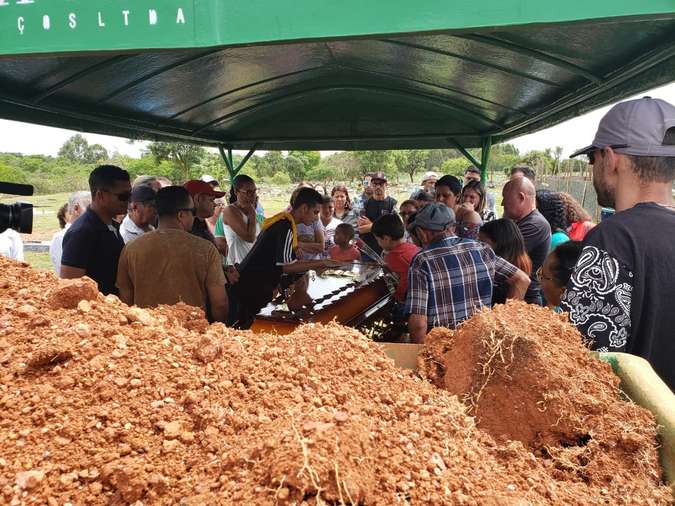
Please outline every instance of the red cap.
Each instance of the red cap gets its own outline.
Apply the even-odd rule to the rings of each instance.
[[[218,198],[225,196],[224,192],[215,191],[212,186],[208,183],[200,180],[190,180],[183,185],[184,187],[193,197],[200,194],[204,194]]]

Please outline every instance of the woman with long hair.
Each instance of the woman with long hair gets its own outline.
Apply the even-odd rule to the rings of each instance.
[[[334,186],[331,192],[331,197],[333,198],[334,208],[334,217],[342,221],[355,227],[357,226],[358,215],[353,208],[347,187],[343,184],[339,184]]]
[[[257,188],[254,180],[246,175],[238,175],[233,180],[229,196],[229,205],[224,207],[216,225],[215,237],[225,237],[228,246],[227,265],[234,265],[241,263],[252,247],[255,240],[260,231],[260,227],[256,219]]]
[[[567,234],[572,241],[583,241],[586,235],[595,225],[592,221],[591,216],[573,196],[564,192],[558,192],[563,203],[568,226],[567,230]]]
[[[484,223],[496,219],[495,214],[486,207],[487,202],[487,198],[485,186],[480,181],[470,180],[464,186],[461,193],[460,203],[465,204],[470,204],[476,212],[480,215]]]
[[[544,217],[548,222],[551,228],[551,243],[549,253],[559,245],[570,240],[566,232],[568,227],[568,223],[565,213],[565,208],[560,193],[548,190],[538,190],[536,193],[536,205],[537,209]]]
[[[582,251],[582,243],[578,241],[568,241],[555,248],[547,257],[543,265],[536,274],[541,285],[546,304],[556,311],[560,311],[559,307],[569,281]]]
[[[506,218],[491,221],[482,225],[478,234],[478,239],[490,246],[497,255],[531,276],[532,264],[531,260],[527,253],[524,240],[522,234],[514,221]],[[508,290],[508,285],[495,285],[493,288],[493,295],[492,300],[493,304],[506,302]]]

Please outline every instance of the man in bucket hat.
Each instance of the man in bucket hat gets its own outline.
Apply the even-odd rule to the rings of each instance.
[[[422,343],[429,329],[438,326],[453,328],[486,306],[490,307],[494,282],[510,285],[509,297],[522,299],[530,283],[529,277],[515,266],[495,255],[492,249],[482,242],[458,238],[454,233],[455,218],[453,210],[441,203],[431,203],[417,213],[407,226],[410,233],[424,248],[413,258],[408,275],[408,293],[404,310],[409,316],[408,325],[412,342]]]
[[[591,342],[591,347],[596,350],[629,352],[646,358],[671,388],[675,387],[675,338],[675,313],[672,309],[675,298],[675,211],[672,193],[675,176],[675,107],[662,100],[647,97],[617,104],[601,120],[593,143],[571,155],[587,155],[593,167],[593,182],[600,206],[615,208],[616,214],[602,222],[586,236],[582,253],[571,278],[561,306],[569,312],[571,321]]]

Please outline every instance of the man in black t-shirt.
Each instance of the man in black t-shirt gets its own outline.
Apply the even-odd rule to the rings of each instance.
[[[570,320],[591,342],[594,350],[628,352],[645,358],[671,389],[675,389],[675,312],[672,307],[675,296],[675,205],[672,195],[672,186],[675,179],[675,106],[661,100],[646,97],[617,104],[602,118],[593,143],[571,155],[587,154],[593,167],[593,181],[599,205],[616,209],[616,214],[604,220],[586,235],[581,254],[562,300],[562,308],[569,312]]]
[[[382,216],[389,214],[396,214],[396,210],[397,202],[394,198],[387,196],[387,180],[386,175],[382,172],[377,172],[372,175],[370,184],[373,189],[373,196],[365,202],[364,207],[358,220],[358,229],[360,237],[369,247],[377,253],[381,254],[382,250],[374,236],[371,232],[372,224]]]
[[[67,279],[88,276],[97,282],[99,290],[104,294],[118,294],[115,284],[119,257],[124,246],[124,242],[119,232],[119,225],[113,220],[115,216],[126,213],[131,193],[130,177],[127,171],[112,165],[102,165],[95,168],[89,176],[89,184],[92,197],[92,202],[85,213],[76,220],[65,234],[63,241],[63,252],[61,260],[60,277]]]
[[[312,188],[302,188],[294,199],[291,212],[279,214],[265,221],[262,231],[251,250],[238,267],[239,273],[239,281],[230,287],[230,325],[243,329],[249,328],[258,312],[272,300],[275,289],[281,285],[289,285],[298,275],[313,269],[323,269],[340,265],[332,260],[316,260],[298,261],[294,250],[297,243],[295,232],[295,224],[310,225],[319,219],[320,206],[324,197]],[[284,275],[290,275],[283,281]]]
[[[542,305],[540,285],[535,274],[543,264],[549,252],[551,237],[551,229],[549,224],[536,208],[536,189],[530,180],[524,177],[511,179],[503,188],[503,197],[504,216],[514,220],[523,236],[527,252],[532,262],[531,283],[525,297],[526,302]]]

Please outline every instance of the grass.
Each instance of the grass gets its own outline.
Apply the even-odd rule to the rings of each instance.
[[[24,252],[25,261],[35,268],[44,270],[53,271],[53,266],[48,252],[41,253],[29,251]]]

